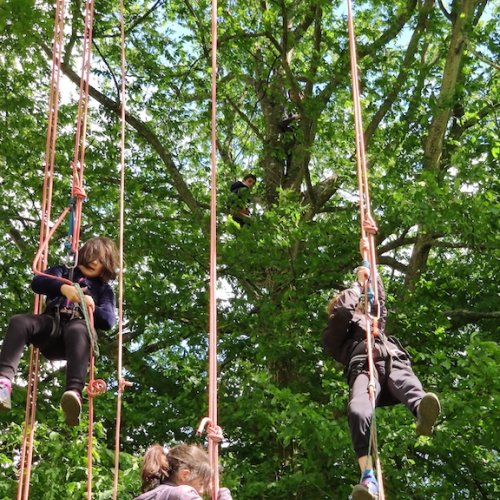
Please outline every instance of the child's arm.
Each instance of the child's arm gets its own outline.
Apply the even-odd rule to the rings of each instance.
[[[64,296],[62,292],[61,293],[61,288],[63,284],[61,281],[43,276],[36,275],[33,279],[31,285],[32,288],[35,293],[52,297]],[[65,269],[67,269],[63,266],[57,266],[46,269],[43,273],[57,277],[64,277]]]
[[[361,295],[361,286],[356,281],[351,288],[344,290],[336,300],[331,314],[326,327],[323,333],[323,338],[325,349],[334,359],[344,365],[348,362],[347,358],[347,354],[354,340],[350,333],[350,324],[352,319]]]
[[[217,500],[232,500],[232,497],[229,489],[227,488],[220,488],[218,492]]]
[[[116,324],[115,303],[114,294],[112,289],[108,284],[104,284],[100,293],[94,311],[94,324],[95,328],[103,330],[109,330]]]

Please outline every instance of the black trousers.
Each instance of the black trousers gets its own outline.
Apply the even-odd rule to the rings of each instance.
[[[49,360],[66,360],[66,390],[74,390],[80,393],[84,387],[90,354],[90,343],[85,321],[81,319],[66,320],[62,317],[60,321],[51,315],[45,314],[21,314],[13,316],[10,320],[0,354],[0,376],[12,380],[16,373],[25,346],[31,344],[40,349],[41,353]]]
[[[386,359],[376,359],[374,364],[375,372],[375,406],[382,406],[384,400],[390,400],[403,403],[416,416],[419,403],[425,393],[419,380],[413,372],[410,362],[405,353],[397,349],[393,354],[390,364]],[[350,398],[348,406],[348,419],[354,450],[358,458],[367,455],[369,446],[370,428],[373,410],[368,391],[369,379],[368,372],[364,368],[353,380],[350,387]]]

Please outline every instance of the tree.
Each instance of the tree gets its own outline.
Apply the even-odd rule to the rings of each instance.
[[[357,477],[346,422],[347,389],[341,372],[323,354],[319,340],[325,321],[323,309],[328,297],[348,280],[359,259],[354,146],[345,15],[339,3],[323,0],[220,2],[218,55],[219,277],[226,291],[219,303],[220,418],[227,440],[223,448],[224,479],[238,498],[337,498],[347,496]],[[495,267],[498,246],[496,113],[498,108],[496,8],[482,0],[430,1],[357,2],[355,16],[372,202],[378,224],[378,255],[390,302],[389,330],[403,340],[413,355],[415,368],[426,387],[440,393],[445,411],[435,439],[414,441],[409,415],[400,407],[378,413],[379,438],[388,496],[402,498],[493,498],[497,487],[498,384],[493,370],[498,361]],[[207,307],[210,104],[210,5],[208,1],[170,0],[152,2],[127,1],[128,135],[126,197],[125,365],[128,379],[135,383],[124,395],[122,495],[138,491],[138,457],[149,443],[189,439],[206,408]],[[12,313],[30,309],[30,262],[36,247],[53,14],[50,1],[8,0],[0,7],[0,116],[4,131],[0,139],[1,311],[3,328]],[[89,121],[83,239],[92,234],[116,235],[119,39],[115,2],[96,0],[91,110]],[[64,430],[55,407],[61,373],[47,365],[42,373],[39,415],[41,426],[33,476],[32,497],[61,498],[70,486],[77,496],[84,485],[82,432]],[[105,498],[110,489],[114,420],[114,338],[104,339],[97,372],[109,381],[112,390],[97,403],[99,441],[95,490]],[[250,168],[258,175],[253,225],[237,230],[228,222],[225,210],[229,183]],[[60,115],[54,212],[67,202],[75,111],[74,101],[65,98]],[[13,463],[23,408],[23,390],[16,385],[13,414],[0,416],[8,430],[2,437],[6,477],[0,488],[5,497],[15,490]],[[78,80],[82,2],[75,0],[68,5],[63,71],[73,86]],[[74,445],[60,467],[55,444],[70,437]],[[63,229],[54,241],[52,258],[58,261]],[[45,457],[54,456],[49,474]]]

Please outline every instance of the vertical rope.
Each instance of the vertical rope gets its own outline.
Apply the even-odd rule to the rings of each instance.
[[[62,212],[55,224],[50,225],[57,132],[62,51],[62,45],[64,34],[64,0],[56,0],[55,13],[52,66],[49,97],[48,121],[45,158],[44,178],[42,191],[41,220],[39,247],[32,266],[35,274],[46,276],[41,270],[47,268],[48,256],[48,244],[54,233],[71,209],[70,205]],[[88,98],[94,1],[88,0],[85,7],[84,47],[82,58],[82,67],[73,165],[72,196],[76,198],[76,212],[72,240],[72,251],[77,255],[79,242],[81,219],[81,208],[85,195],[83,191],[83,176],[88,104]],[[29,498],[30,479],[32,466],[33,444],[35,425],[37,389],[39,365],[39,351],[31,347],[24,432],[21,453],[17,500],[25,500]],[[42,313],[43,301],[40,296],[36,294],[34,308],[36,313]],[[70,280],[49,276],[65,283],[72,284]],[[91,353],[91,378],[93,378],[93,353]],[[90,436],[89,445],[90,460],[92,441]],[[89,415],[93,412],[91,404]],[[95,384],[102,381],[90,381]],[[88,426],[92,427],[91,419]]]
[[[211,73],[211,194],[210,223],[210,291],[209,332],[209,417],[213,426],[218,427],[217,402],[217,321],[216,284],[217,280],[216,259],[216,237],[217,178],[216,136],[217,88],[217,0],[212,0],[211,17]],[[219,443],[213,439],[209,439],[209,456],[212,469],[212,499],[216,500],[219,488],[218,457],[218,449]]]
[[[370,272],[374,290],[374,304],[378,303],[375,237],[376,228],[372,217],[367,172],[363,126],[360,99],[355,36],[351,0],[347,0],[349,45],[354,115],[356,143],[356,154],[357,164],[361,236],[368,241],[368,249],[363,249],[363,259],[370,262]],[[369,315],[368,307],[370,307],[366,299],[367,328],[366,337],[367,345],[369,380],[368,392],[372,408],[372,426],[370,434],[370,443],[373,448],[379,486],[379,499],[384,500],[384,488],[380,460],[378,455],[376,435],[375,382],[375,369],[373,359],[373,340],[370,321],[379,319]],[[367,298],[367,284],[364,291]]]
[[[39,242],[41,248],[43,240],[47,239],[50,228],[49,224],[51,213],[53,178],[57,132],[62,51],[62,46],[64,31],[65,0],[56,0],[55,5],[54,30],[53,41],[51,75],[50,83],[47,133],[45,151],[44,177],[42,191],[41,216]],[[34,432],[35,426],[37,390],[39,366],[39,350],[31,346],[25,414],[25,418],[21,451],[19,480],[17,494],[17,500],[28,499],[29,493],[32,462]],[[35,295],[34,314],[40,314],[43,306],[40,295]],[[47,252],[45,250],[38,266],[38,270],[47,265]]]
[[[72,196],[76,198],[75,209],[75,220],[73,233],[71,250],[75,255],[77,253],[79,241],[81,220],[82,205],[85,197],[83,194],[83,185],[85,150],[89,95],[89,88],[90,70],[92,47],[92,37],[94,10],[94,4],[93,0],[87,0],[85,6],[85,13],[81,72],[80,77],[79,98],[77,116],[77,127],[75,137],[75,142],[73,160],[72,164],[73,168],[73,175]]]
[[[120,144],[120,157],[121,173],[120,177],[119,238],[119,288],[118,307],[119,311],[118,326],[118,356],[117,377],[119,381],[117,401],[115,439],[114,473],[113,492],[113,499],[117,500],[118,490],[121,418],[122,396],[125,387],[130,384],[124,379],[122,374],[123,368],[123,341],[122,337],[123,333],[123,268],[124,264],[123,260],[124,244],[124,203],[125,181],[125,137],[126,115],[126,70],[125,47],[125,22],[124,1],[120,0],[120,20],[121,42],[121,96],[120,101],[121,105],[120,112],[121,131]]]

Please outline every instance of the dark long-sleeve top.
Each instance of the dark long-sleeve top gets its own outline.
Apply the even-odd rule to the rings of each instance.
[[[358,306],[360,302],[360,289],[350,288],[343,291],[337,301],[334,308],[333,313],[329,318],[325,333],[331,340],[330,344],[332,347],[332,356],[338,361],[346,366],[352,356],[365,353],[366,347],[367,318],[362,308]],[[383,337],[387,314],[387,310],[385,304],[385,292],[381,278],[377,275],[377,281],[378,303],[374,305],[374,314],[379,310],[378,329],[380,337]]]
[[[232,183],[230,187],[230,191],[235,194],[238,194],[241,188],[242,189],[249,189],[248,186],[241,181],[236,181]]]
[[[90,295],[95,302],[94,321],[95,328],[103,330],[110,330],[116,322],[115,305],[114,293],[110,285],[104,282],[99,278],[86,278],[77,266],[73,273],[72,281],[80,285],[85,295]],[[33,279],[31,285],[33,292],[47,296],[47,302],[46,311],[50,313],[57,307],[65,305],[70,302],[61,292],[62,282],[58,280],[43,276],[36,275]],[[69,279],[70,271],[66,266],[54,266],[44,271],[45,274]]]

